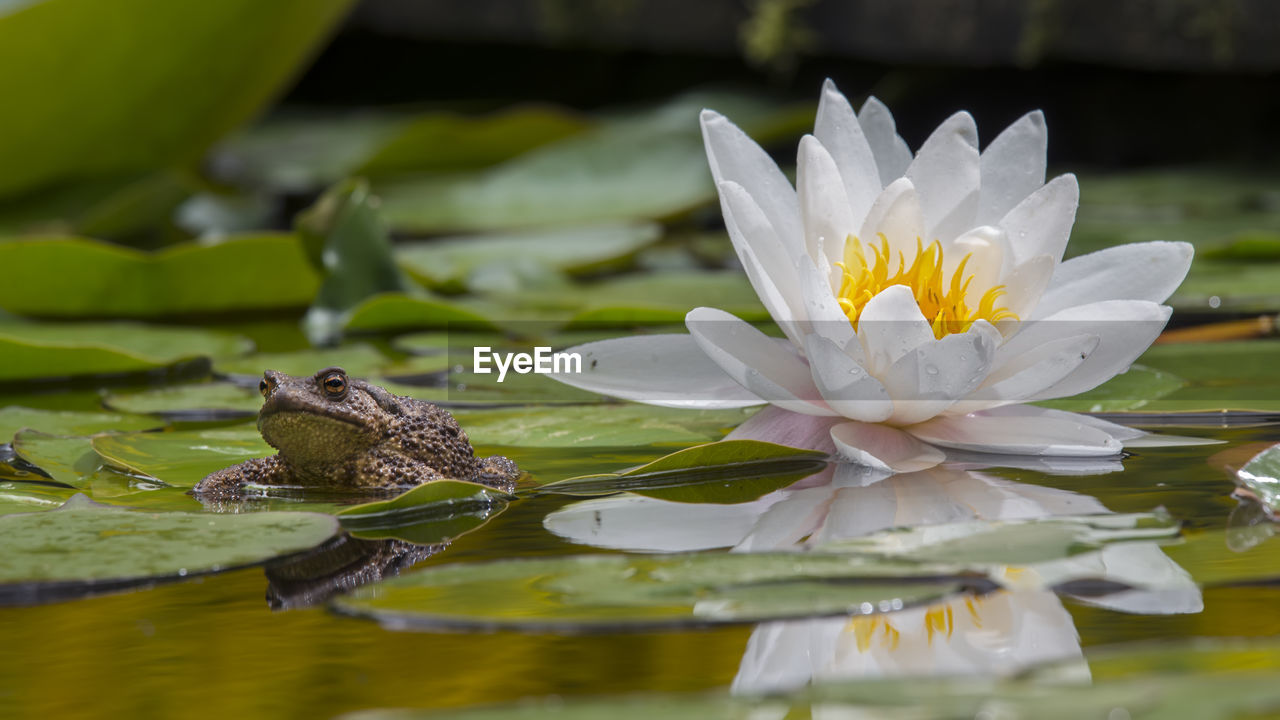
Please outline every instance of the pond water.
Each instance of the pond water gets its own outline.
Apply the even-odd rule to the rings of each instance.
[[[267,573],[255,567],[82,599],[0,609],[0,706],[24,716],[184,716],[215,706],[219,714],[240,717],[320,717],[373,708],[443,709],[554,697],[571,705],[575,698],[706,691],[714,697],[793,689],[810,682],[910,677],[923,688],[927,678],[955,674],[1014,675],[1046,662],[1095,684],[1156,668],[1162,653],[1106,662],[1118,644],[1168,642],[1197,675],[1280,669],[1272,637],[1280,633],[1280,585],[1280,540],[1261,512],[1233,497],[1235,458],[1280,439],[1280,424],[1172,427],[1177,434],[1213,439],[1221,444],[1141,449],[1111,466],[1027,469],[956,467],[886,479],[862,477],[839,468],[741,504],[690,504],[630,495],[632,502],[541,494],[526,496],[415,565],[413,575],[448,564],[652,550],[772,549],[806,537],[849,541],[876,535],[891,546],[950,561],[992,558],[1022,562],[1000,562],[1008,589],[949,590],[886,614],[719,624],[716,613],[656,608],[653,617],[697,620],[696,627],[615,629],[609,622],[580,625],[581,632],[471,631],[376,622],[316,605],[276,611],[269,606]],[[539,586],[548,576],[536,573],[501,585],[506,596],[468,594],[466,587],[413,597],[456,617],[488,613],[509,625],[561,611],[547,607],[573,601]],[[477,448],[508,454],[532,475],[525,485],[645,463],[675,449],[664,443],[630,448]],[[966,535],[921,540],[892,527],[1001,527],[1102,514],[1152,514],[1071,534],[1046,550],[1033,535],[966,544]],[[611,603],[608,593],[563,616],[629,620],[648,611]],[[1263,644],[1236,652],[1193,653],[1181,644],[1189,638],[1256,638]],[[758,600],[754,611],[784,617],[802,616],[793,597]],[[90,395],[23,397],[25,405],[90,404]],[[197,510],[180,491],[159,489],[169,499],[142,504]],[[1088,569],[1063,572],[1067,555]],[[547,411],[537,406],[520,409],[532,420]],[[1038,575],[1044,582],[1018,582],[1019,575]],[[367,587],[355,596],[381,602]]]

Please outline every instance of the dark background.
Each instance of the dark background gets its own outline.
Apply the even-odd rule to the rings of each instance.
[[[1280,160],[1280,3],[1262,0],[701,0],[364,0],[284,99],[284,106],[362,107],[371,105],[448,103],[481,109],[523,100],[561,103],[586,110],[645,101],[704,85],[746,87],[811,102],[824,77],[832,77],[857,104],[869,92],[886,101],[900,120],[899,131],[915,148],[938,122],[957,109],[969,109],[989,135],[1029,109],[1043,108],[1051,126],[1050,162],[1105,168],[1221,163],[1266,170]]]

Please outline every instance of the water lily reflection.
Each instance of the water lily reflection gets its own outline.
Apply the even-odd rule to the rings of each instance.
[[[1109,543],[1094,551],[1072,554],[1068,542],[1056,550],[1030,552],[1035,560],[986,565],[1004,589],[982,596],[959,596],[931,606],[875,615],[766,623],[754,631],[734,685],[738,691],[767,691],[794,687],[818,679],[937,674],[1006,675],[1045,661],[1080,662],[1080,676],[1087,676],[1077,633],[1061,596],[1122,612],[1159,614],[1200,612],[1201,594],[1191,578],[1150,540]],[[733,552],[826,549],[856,541],[875,551],[911,557],[978,536],[1001,524],[1079,518],[1120,519],[1093,497],[1064,490],[1017,482],[973,470],[940,466],[913,473],[891,474],[848,463],[836,465],[794,486],[739,505],[684,504],[627,494],[576,502],[546,517],[546,528],[574,542],[634,551],[667,552],[729,547]],[[986,551],[1010,559],[1029,556],[1026,548],[997,546]],[[1104,464],[1091,469],[1103,472],[1114,469]]]

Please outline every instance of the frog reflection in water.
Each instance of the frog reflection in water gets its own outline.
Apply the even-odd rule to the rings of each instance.
[[[310,377],[296,377],[269,370],[265,372],[259,387],[265,399],[257,424],[264,440],[279,451],[275,456],[253,459],[208,475],[191,492],[205,499],[239,497],[245,484],[360,489],[388,489],[411,486],[438,479],[469,480],[510,492],[520,472],[513,461],[501,456],[476,458],[467,436],[450,413],[430,403],[396,395],[364,381],[350,378],[342,368],[330,367]]]

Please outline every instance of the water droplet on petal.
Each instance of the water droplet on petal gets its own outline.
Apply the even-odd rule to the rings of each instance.
[[[939,373],[939,369],[935,366],[931,365],[927,365],[925,369],[927,374],[932,375],[936,375]]]

